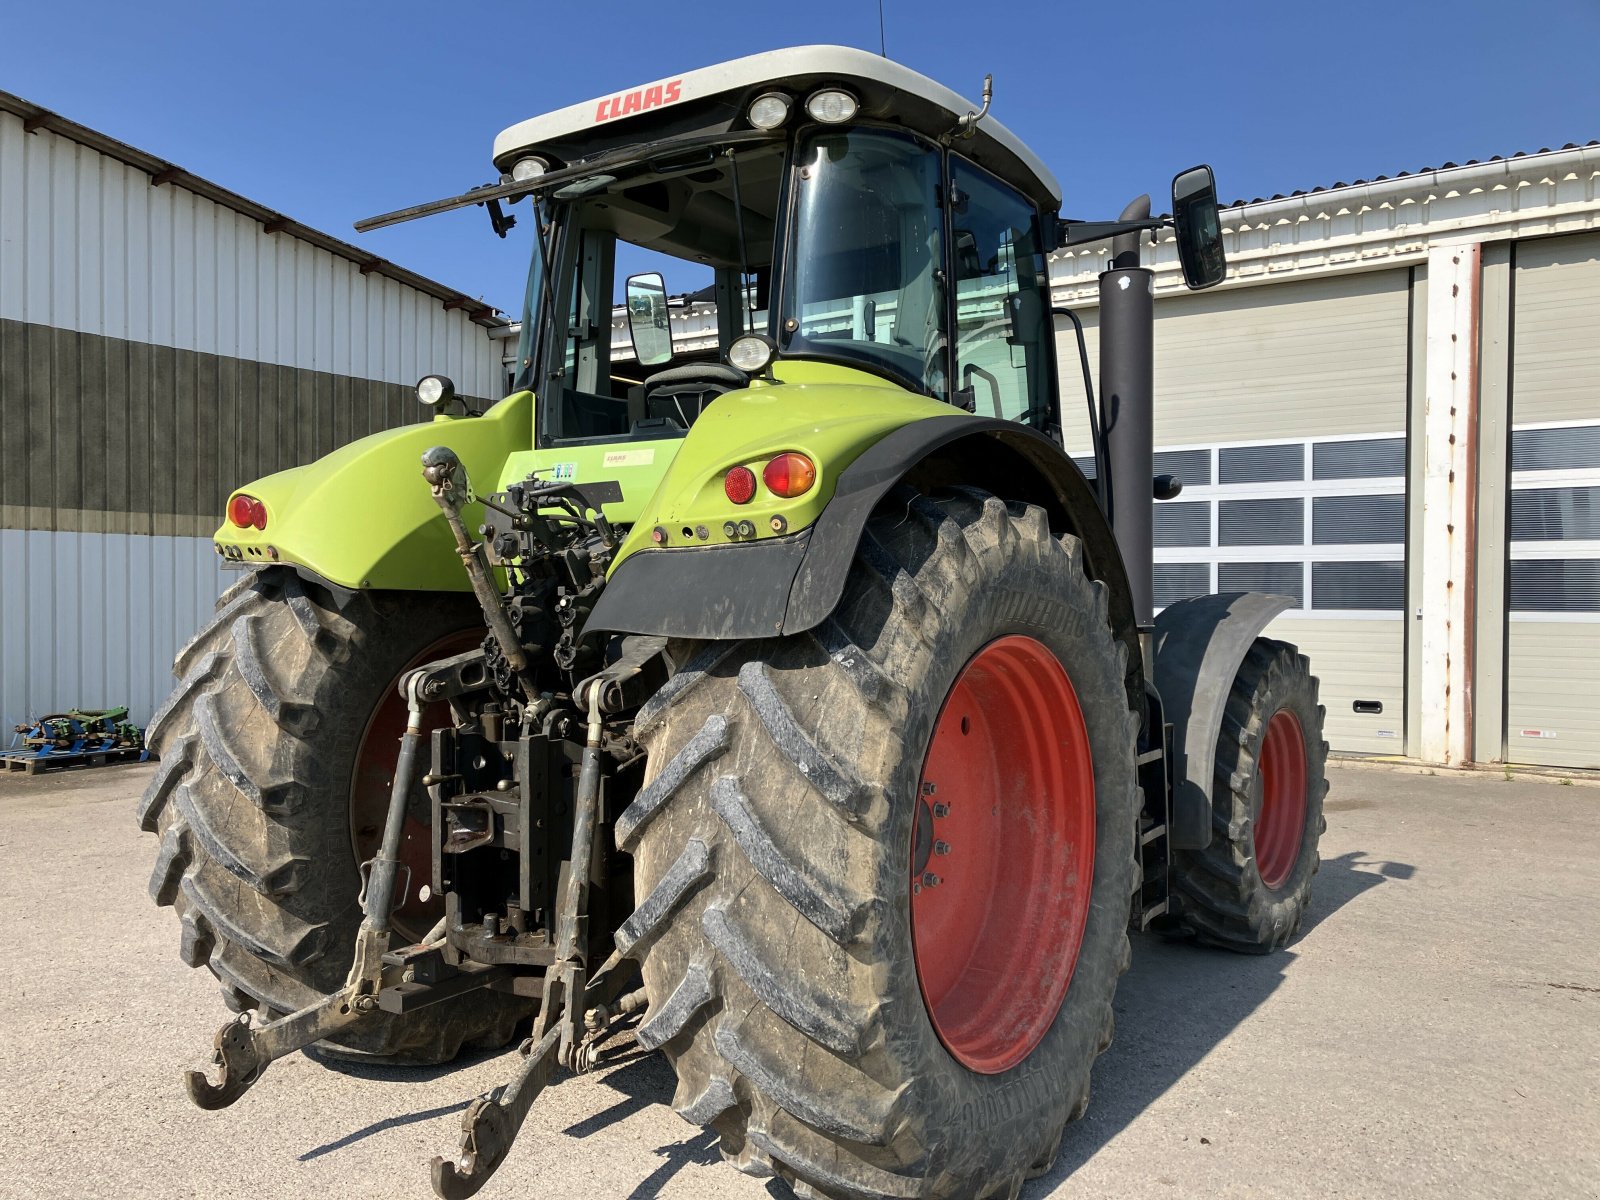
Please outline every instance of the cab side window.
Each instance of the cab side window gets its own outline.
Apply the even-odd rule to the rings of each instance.
[[[1050,422],[1049,374],[1052,369],[1046,259],[1042,249],[1038,211],[1025,197],[973,165],[952,157],[950,161],[951,191],[952,275],[955,281],[957,386],[959,399],[980,416],[994,416],[1043,428]]]

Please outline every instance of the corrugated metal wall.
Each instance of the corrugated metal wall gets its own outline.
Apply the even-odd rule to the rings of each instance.
[[[496,397],[504,390],[498,354],[464,310],[446,311],[439,300],[289,235],[267,233],[260,222],[172,184],[155,186],[148,174],[48,130],[25,133],[20,117],[0,111],[0,318],[278,365],[411,386],[426,372],[447,373],[463,394]]]
[[[261,221],[48,129],[25,132],[21,117],[0,110],[0,719],[6,726],[50,709],[125,704],[145,720],[170,686],[170,659],[208,615],[223,582],[210,541],[228,491],[251,479],[316,458],[355,438],[422,417],[410,386],[427,370],[448,373],[465,395],[496,399],[504,389],[500,346],[466,310],[290,234],[268,232]]]

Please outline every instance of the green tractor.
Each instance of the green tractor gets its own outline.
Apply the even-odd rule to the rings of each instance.
[[[150,891],[181,918],[183,960],[212,970],[236,1016],[217,1034],[212,1072],[189,1072],[189,1094],[206,1109],[233,1103],[280,1056],[317,1042],[332,1053],[433,1062],[524,1036],[516,1078],[466,1110],[461,1150],[432,1164],[441,1197],[471,1195],[494,1170],[556,1067],[585,1072],[621,1021],[676,1067],[675,1111],[716,1133],[728,1162],[819,1196],[1010,1197],[1055,1159],[1067,1123],[1084,1111],[1134,930],[1153,926],[1247,953],[1281,947],[1299,928],[1318,861],[1326,751],[1314,677],[1295,647],[1259,636],[1286,599],[1239,593],[1152,607],[1151,512],[1178,484],[1152,475],[1152,271],[1138,266],[1141,237],[1172,225],[1189,286],[1211,286],[1225,271],[1214,185],[1204,166],[1177,177],[1170,219],[1137,201],[1115,222],[1063,221],[1056,180],[1013,134],[943,86],[880,57],[830,46],[749,56],[516,124],[494,146],[501,182],[363,224],[482,204],[503,236],[518,202],[536,230],[512,394],[480,413],[440,375],[418,385],[433,420],[376,435],[235,492],[215,541],[220,556],[248,570],[175,663],[180,683],[150,728],[161,762],[139,816],[161,843]],[[1107,237],[1093,481],[1064,452],[1047,254]]]

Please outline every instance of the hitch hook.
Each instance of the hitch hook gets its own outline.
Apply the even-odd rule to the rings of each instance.
[[[185,1087],[192,1101],[202,1109],[217,1110],[232,1105],[259,1077],[264,1067],[251,1034],[249,1013],[242,1013],[216,1033],[213,1063],[221,1068],[218,1084],[212,1084],[204,1071],[190,1070],[185,1072]]]

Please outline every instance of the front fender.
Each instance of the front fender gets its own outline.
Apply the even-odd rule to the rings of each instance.
[[[239,529],[225,522],[214,538],[219,554],[251,565],[283,562],[345,588],[447,591],[469,591],[448,526],[421,475],[421,454],[438,444],[456,451],[476,488],[492,490],[508,455],[531,445],[532,395],[521,391],[502,400],[481,417],[446,418],[367,435],[310,464],[269,475],[236,490],[261,500],[267,513],[266,529]],[[470,529],[483,521],[481,504],[468,504],[463,518]]]
[[[1188,598],[1165,607],[1155,621],[1154,677],[1167,718],[1173,727],[1170,764],[1174,795],[1168,843],[1175,849],[1205,849],[1212,839],[1212,794],[1215,751],[1226,704],[1235,676],[1252,644],[1273,618],[1296,603],[1288,597],[1256,593],[1222,593]]]

